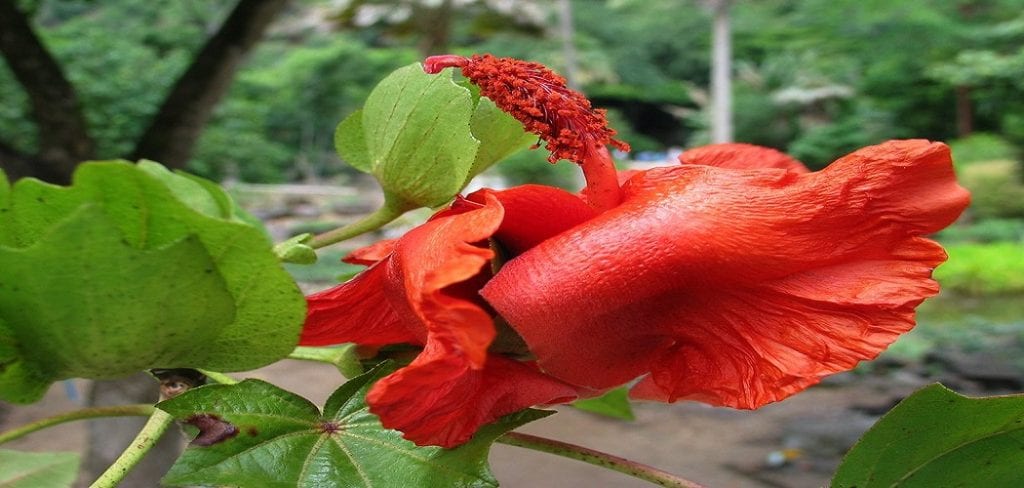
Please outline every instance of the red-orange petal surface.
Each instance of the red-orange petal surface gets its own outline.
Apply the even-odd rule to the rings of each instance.
[[[669,401],[693,399],[719,405],[753,408],[798,392],[826,375],[853,367],[860,360],[872,358],[914,324],[914,307],[939,290],[930,273],[946,257],[940,246],[922,237],[949,225],[968,204],[968,193],[956,184],[947,146],[925,141],[893,141],[854,152],[820,172],[803,174],[781,169],[740,170],[698,165],[654,169],[634,176],[626,186],[623,204],[510,260],[482,291],[484,296],[526,341],[543,371],[573,384],[601,390],[647,374],[633,392],[635,397]]]
[[[678,158],[681,164],[692,164],[737,169],[753,169],[772,168],[785,169],[800,173],[810,172],[804,164],[786,154],[774,149],[760,146],[742,143],[723,143],[698,147],[684,151]]]
[[[444,447],[454,447],[468,441],[480,426],[494,421],[501,417],[538,404],[561,403],[573,400],[577,397],[575,389],[541,372],[531,363],[518,362],[498,355],[489,355],[483,368],[475,368],[457,351],[440,342],[431,342],[413,363],[378,382],[367,395],[371,411],[380,417],[385,427],[402,431],[404,437],[420,445],[438,445]]]
[[[504,217],[499,228],[493,237],[508,251],[514,256],[526,251],[547,239],[597,216],[597,212],[578,196],[557,188],[538,185],[523,185],[503,191],[481,190],[467,197],[473,201],[484,202],[488,195],[493,195],[501,204],[505,211]]]

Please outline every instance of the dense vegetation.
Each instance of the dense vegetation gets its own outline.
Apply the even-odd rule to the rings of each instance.
[[[974,202],[965,225],[945,233],[950,242],[1021,241],[1024,198],[1021,152],[1024,140],[1024,0],[916,0],[908,3],[882,0],[736,0],[732,9],[736,140],[782,148],[815,168],[854,148],[891,138],[921,137],[951,142],[963,183],[974,191]],[[554,2],[516,0],[514,10],[493,9],[488,2],[431,10],[429,2],[375,0],[350,3],[348,8],[310,1],[294,3],[248,60],[202,136],[189,164],[190,170],[213,179],[235,178],[259,183],[340,176],[347,172],[332,150],[332,132],[338,121],[360,106],[372,86],[393,69],[421,58],[425,51],[488,52],[537,60],[558,68],[565,65]],[[574,0],[576,70],[572,78],[601,106],[610,108],[613,123],[639,154],[706,143],[711,19],[702,2],[670,0]],[[156,3],[143,1],[38,0],[20,3],[34,14],[35,27],[76,88],[101,158],[126,157],[172,82],[235,3],[230,1]],[[26,95],[4,64],[0,69],[0,136],[12,146],[29,152],[37,142]],[[571,168],[544,166],[540,154],[523,153],[498,168],[514,181],[542,178],[565,184]],[[354,5],[383,4],[398,14],[358,22]]]

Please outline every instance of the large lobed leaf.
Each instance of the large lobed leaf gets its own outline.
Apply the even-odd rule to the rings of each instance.
[[[71,487],[77,476],[79,461],[79,454],[68,452],[23,452],[8,450],[0,450],[0,488],[64,488]]]
[[[247,380],[235,385],[215,385],[202,387],[157,405],[177,419],[197,427],[200,433],[162,482],[170,486],[207,485],[225,484],[241,488],[258,487],[310,487],[333,488],[401,486],[488,487],[498,486],[486,463],[490,445],[502,434],[523,424],[546,416],[552,412],[529,410],[508,416],[480,430],[470,442],[458,448],[420,447],[402,438],[400,432],[383,428],[365,404],[365,395],[372,383],[390,372],[386,364],[347,382],[328,398],[322,413],[307,400],[262,381]]]
[[[837,488],[864,488],[881,487],[924,488],[961,486],[1002,487],[1019,486],[1024,478],[1024,394],[997,397],[975,398],[964,397],[937,383],[919,390],[898,404],[864,435],[845,457],[830,486]]]
[[[70,187],[60,187],[25,178],[12,187],[0,177],[0,398],[23,403],[37,400],[52,381],[72,377],[115,377],[148,368],[191,367],[229,371],[252,369],[285,357],[296,343],[304,315],[305,300],[271,251],[270,242],[262,228],[238,209],[224,191],[211,182],[170,172],[154,162],[135,165],[121,161],[81,164]]]

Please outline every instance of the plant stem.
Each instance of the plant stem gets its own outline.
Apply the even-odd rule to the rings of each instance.
[[[403,206],[391,204],[385,199],[385,203],[381,208],[357,221],[336,229],[314,236],[308,245],[316,249],[340,242],[378,229],[391,222],[403,214],[408,209]]]
[[[554,440],[516,432],[510,432],[498,438],[497,442],[561,456],[585,462],[608,469],[629,475],[660,486],[676,488],[704,488],[699,484],[679,477],[647,465],[616,456],[580,446]]]
[[[89,488],[115,488],[143,457],[149,452],[172,423],[173,418],[170,414],[158,409],[154,409],[147,422],[132,442],[103,474],[92,484]]]
[[[296,347],[288,357],[290,359],[320,362],[333,365],[347,378],[352,378],[363,373],[363,368],[355,351],[355,344],[350,344],[352,343],[334,347],[306,347],[302,346]]]
[[[133,404],[127,405],[87,408],[63,413],[49,417],[0,433],[0,444],[14,440],[34,432],[53,426],[72,421],[94,418],[105,417],[138,416],[149,416],[155,411],[152,404]]]
[[[239,381],[225,374],[213,371],[203,370],[200,369],[199,371],[209,379],[219,384],[224,384],[231,385],[239,383]]]

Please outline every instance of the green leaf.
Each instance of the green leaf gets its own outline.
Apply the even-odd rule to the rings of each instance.
[[[467,180],[514,153],[528,147],[537,140],[537,136],[525,131],[520,122],[500,109],[489,99],[485,97],[480,97],[472,116],[471,125],[473,135],[480,140],[480,146],[477,152]]]
[[[200,427],[199,446],[194,441],[162,481],[169,486],[208,485],[224,484],[241,488],[313,486],[325,488],[405,486],[483,487],[498,486],[486,463],[490,445],[502,434],[528,422],[547,416],[552,412],[529,410],[508,416],[481,429],[470,442],[458,448],[419,447],[401,438],[400,432],[382,428],[377,418],[369,412],[364,397],[373,382],[390,372],[389,365],[383,365],[342,385],[327,401],[322,414],[309,401],[262,381],[247,380],[235,385],[217,385],[201,387],[157,405],[178,419]]]
[[[124,162],[88,162],[78,167],[70,188],[23,178],[12,187],[0,185],[0,334],[8,353],[0,353],[0,362],[11,366],[0,370],[0,398],[22,402],[34,401],[51,381],[71,377],[109,377],[154,367],[190,367],[224,371],[249,370],[283,358],[294,348],[304,316],[305,302],[300,291],[278,261],[264,230],[238,209],[225,192],[211,182],[171,172],[151,161],[135,165]]]
[[[938,383],[919,390],[901,402],[872,427],[847,454],[830,486],[852,488],[890,487],[999,486],[1019,486],[1024,465],[1024,394],[995,397],[970,398],[959,395]]]
[[[362,122],[363,116],[363,110],[357,110],[344,119],[337,127],[334,136],[334,142],[337,153],[347,163],[360,171],[368,173],[372,172],[372,166],[368,150]]]
[[[96,204],[87,204],[30,248],[0,250],[0,305],[13,347],[24,354],[15,360],[43,384],[75,376],[101,378],[121,376],[152,367],[187,366],[200,357],[195,350],[216,339],[218,332],[235,319],[235,304],[211,258],[196,237],[190,236],[161,248],[141,251],[125,244],[114,224]],[[0,384],[15,391],[33,391],[32,385],[16,385],[23,375],[10,376],[7,371],[0,373]],[[32,397],[4,395],[16,401],[32,401]]]
[[[579,400],[570,405],[580,410],[624,420],[635,420],[634,415],[628,397],[628,389],[623,387],[612,390],[599,397]]]
[[[68,452],[23,452],[8,450],[0,450],[0,488],[68,488],[73,484],[77,476],[79,463],[79,454]]]
[[[445,203],[460,191],[467,180],[474,162],[479,141],[473,137],[470,127],[473,105],[469,91],[453,83],[450,72],[434,75],[424,73],[421,65],[417,63],[396,70],[375,87],[368,98],[358,122],[350,116],[339,128],[339,133],[350,134],[362,126],[370,172],[378,179],[386,195],[401,200],[394,205],[401,207],[435,207]],[[343,138],[342,152],[352,157],[357,168],[365,164],[357,136]]]

